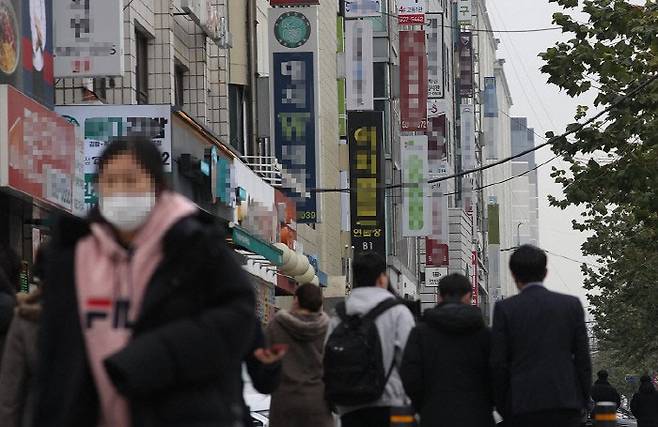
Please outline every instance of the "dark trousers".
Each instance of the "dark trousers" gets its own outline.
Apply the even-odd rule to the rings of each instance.
[[[504,427],[580,427],[582,423],[582,417],[580,411],[574,410],[549,410],[518,415],[512,417],[504,422]]]
[[[390,427],[390,407],[370,407],[354,411],[344,415],[341,418],[341,427]]]

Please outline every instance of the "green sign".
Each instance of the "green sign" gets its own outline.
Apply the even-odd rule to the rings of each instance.
[[[297,12],[288,12],[281,15],[277,20],[275,24],[274,33],[277,40],[282,46],[289,48],[297,48],[304,45],[310,37],[311,33],[311,25],[307,17],[301,13]]]
[[[250,234],[240,227],[233,227],[232,238],[235,244],[264,257],[276,265],[279,266],[283,264],[283,252],[266,242]]]
[[[499,213],[500,209],[498,204],[489,204],[488,207],[488,222],[489,228],[488,232],[489,236],[488,238],[489,244],[500,244],[500,226]]]

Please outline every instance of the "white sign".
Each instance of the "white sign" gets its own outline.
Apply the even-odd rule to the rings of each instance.
[[[350,20],[345,23],[346,28],[345,47],[346,77],[346,107],[348,111],[361,110],[374,110],[373,87],[373,32],[372,21],[368,20]]]
[[[472,22],[472,0],[458,0],[458,23],[461,25],[470,25]]]
[[[476,166],[475,147],[475,119],[474,106],[469,104],[462,104],[460,117],[461,123],[461,143],[462,165],[462,170],[468,170],[472,169]]]
[[[399,24],[404,25],[423,24],[425,21],[425,6],[426,0],[398,0],[397,14]]]
[[[431,234],[432,229],[431,194],[427,185],[428,177],[428,137],[424,135],[400,136],[403,175],[402,182],[404,186],[403,203],[403,237],[425,237]]]
[[[212,1],[204,0],[181,0],[181,6],[182,10],[189,14],[192,20],[204,30],[208,37],[215,41],[219,39],[221,35],[221,20],[219,15],[218,6],[212,4]]]
[[[448,102],[444,99],[428,99],[428,109],[427,107],[428,114],[428,118],[434,118],[438,117],[442,115],[446,115],[448,111]]]
[[[426,35],[427,39],[426,46],[428,63],[428,99],[444,98],[444,80],[443,47],[443,15],[439,13],[426,14]]]
[[[352,18],[373,17],[377,17],[381,16],[381,0],[344,0],[344,9],[345,7],[344,16],[348,19]]]
[[[124,57],[123,44],[124,40],[123,1],[119,0],[54,0],[53,14],[54,18],[54,77],[91,77],[122,76],[124,72]]]
[[[441,279],[442,278],[448,275],[448,267],[437,267],[439,268],[431,267],[427,267],[425,270],[425,287],[438,287]]]

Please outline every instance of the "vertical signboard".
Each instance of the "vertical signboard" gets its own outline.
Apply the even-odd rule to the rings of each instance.
[[[425,31],[400,31],[400,99],[401,131],[424,131],[427,127],[427,57],[425,47]]]
[[[460,88],[459,92],[461,97],[473,97],[474,92],[473,71],[473,56],[472,33],[468,32],[461,32],[459,39],[459,56],[460,78]]]
[[[317,150],[319,138],[318,119],[318,10],[316,5],[311,7],[273,8],[269,12],[270,46],[272,54],[270,81],[271,98],[273,103],[271,126],[276,156],[282,167],[282,184],[287,196],[295,200],[297,207],[297,221],[301,223],[314,223],[318,221],[317,197],[314,190],[317,186]]]
[[[67,77],[122,76],[124,71],[123,32],[123,2],[119,0],[54,0],[55,40],[54,68],[56,77]]]
[[[425,10],[426,0],[397,0],[398,8],[397,6],[398,23],[401,25],[423,24],[425,19]]]
[[[472,306],[479,306],[479,281],[478,260],[478,256],[477,251],[472,251],[471,265],[472,283]]]
[[[94,186],[95,179],[97,172],[97,162],[105,146],[112,138],[122,136],[130,137],[135,136],[149,138],[161,149],[164,168],[166,172],[172,172],[171,145],[171,107],[167,105],[87,105],[83,106],[57,106],[56,111],[71,123],[80,127],[84,140],[85,202],[88,208],[97,203],[97,197]]]
[[[469,104],[462,104],[460,107],[460,118],[461,122],[460,131],[461,129],[460,135],[462,162],[462,170],[468,170],[472,169],[476,166],[475,149],[475,123],[474,106]]]
[[[440,116],[428,119],[428,128],[426,133],[428,137],[428,151],[429,173],[430,179],[437,178],[448,175],[448,146],[446,138],[446,131],[447,123],[445,114]],[[431,234],[431,238],[438,242],[449,242],[448,207],[448,196],[444,195],[448,192],[447,180],[431,184],[430,188],[431,194],[432,227]]]
[[[497,94],[496,81],[496,77],[484,77],[484,118],[494,118],[498,117]]]
[[[340,2],[344,6],[343,15],[346,19],[371,17],[377,17],[381,16],[382,8],[381,0],[344,0]]]
[[[424,237],[429,235],[432,229],[431,200],[427,185],[428,177],[428,139],[426,135],[400,136],[402,164],[402,182],[404,187],[403,196],[403,237]]]
[[[351,239],[355,252],[375,252],[384,257],[386,256],[385,219],[385,199],[383,161],[383,112],[348,112],[348,138],[350,161],[350,197]]]
[[[472,0],[457,0],[458,21],[459,25],[470,25],[472,22],[472,17],[473,13],[472,8]]]
[[[443,14],[439,13],[431,13],[426,15],[427,19],[426,25],[427,39],[427,52],[428,92],[428,98],[433,99],[444,98],[444,87],[445,81],[444,77],[443,50]]]
[[[345,58],[346,64],[347,110],[357,110],[362,111],[374,109],[373,90],[373,34],[372,21],[368,20],[349,20],[345,22],[346,30]]]
[[[0,84],[9,84],[47,107],[52,108],[54,101],[53,51],[53,0],[0,0]]]

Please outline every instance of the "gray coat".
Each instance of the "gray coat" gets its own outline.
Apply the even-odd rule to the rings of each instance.
[[[285,344],[289,346],[288,352],[282,361],[282,373],[280,385],[272,395],[269,421],[271,427],[333,427],[333,419],[324,395],[323,368],[322,363],[324,351],[324,342],[329,320],[328,316],[322,312],[309,315],[300,315],[284,311],[278,313],[268,326],[267,335],[268,345],[277,344]]]
[[[339,407],[338,412],[342,415],[362,408],[369,407],[403,406],[409,404],[410,400],[406,395],[399,372],[403,354],[409,335],[415,324],[414,316],[405,305],[397,305],[384,313],[374,321],[380,336],[384,366],[389,367],[395,363],[382,397],[377,401],[367,405],[348,407]],[[346,311],[348,315],[364,315],[374,308],[383,301],[395,297],[388,290],[375,287],[361,287],[352,290],[351,294],[346,301]],[[340,318],[333,317],[330,324],[328,335],[340,324]]]
[[[37,362],[37,347],[38,323],[15,315],[12,321],[7,335],[0,373],[0,425],[4,427],[31,427],[33,423],[36,396],[35,383],[35,374]]]

